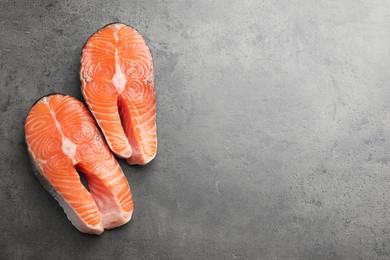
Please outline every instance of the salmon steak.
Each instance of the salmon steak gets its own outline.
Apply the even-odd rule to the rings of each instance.
[[[100,235],[104,230],[120,226],[128,222],[131,218],[133,210],[133,203],[131,191],[127,180],[114,156],[108,147],[95,121],[84,104],[75,98],[57,94],[40,98],[29,112],[25,124],[25,135],[28,151],[34,167],[34,171],[40,182],[57,201],[64,210],[71,223],[81,232]],[[79,172],[84,174],[87,181],[87,189],[80,180]]]
[[[143,37],[133,28],[123,24],[115,23],[106,26],[98,31],[89,38],[82,51],[80,73],[81,86],[82,94],[89,108],[96,120],[110,148],[115,155],[121,158],[125,158],[129,164],[138,164],[143,165],[148,163],[156,156],[157,148],[156,119],[156,103],[153,68],[153,63],[151,53]]]

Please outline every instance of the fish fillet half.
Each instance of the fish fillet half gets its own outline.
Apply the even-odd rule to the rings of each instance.
[[[118,227],[128,222],[132,216],[133,208],[133,203],[131,191],[127,181],[118,163],[107,146],[93,118],[85,106],[79,101],[73,97],[56,94],[41,98],[31,109],[27,117],[25,125],[26,143],[38,178],[42,184],[59,203],[64,210],[68,218],[78,230],[85,233],[100,234],[106,229]],[[84,173],[88,183],[89,191],[81,183],[78,171]]]
[[[147,164],[155,157],[157,149],[156,120],[156,103],[153,72],[153,63],[150,51],[144,39],[136,30],[123,24],[115,23],[104,27],[89,38],[82,51],[80,74],[82,93],[84,98],[102,131],[110,148],[118,157],[125,158],[129,164]]]

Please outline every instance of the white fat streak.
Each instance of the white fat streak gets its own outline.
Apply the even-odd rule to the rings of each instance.
[[[118,35],[119,29],[120,27],[116,24],[112,26],[115,28],[114,33],[114,37],[116,42],[118,42]]]
[[[113,83],[116,89],[119,94],[123,92],[125,88],[127,81],[126,77],[122,71],[119,62],[118,51],[116,47],[115,52],[115,74],[112,79],[112,83]],[[114,27],[115,28],[114,33],[114,37],[116,42],[118,42],[119,38],[118,35],[119,29],[122,27],[119,25],[115,24]]]
[[[74,163],[76,163],[76,158],[75,160],[77,146],[76,145],[76,144],[71,141],[67,138],[63,136],[62,137],[62,149],[63,153],[69,157],[73,162]]]
[[[120,29],[124,27],[126,27],[122,24],[118,23],[114,23],[114,24],[109,25],[117,30],[116,32]]]
[[[127,81],[126,77],[122,71],[119,63],[119,59],[117,51],[117,48],[115,51],[115,74],[112,79],[112,83],[113,83],[116,89],[119,94],[123,92],[125,88]]]
[[[62,149],[63,153],[71,159],[74,164],[78,163],[77,162],[75,157],[76,155],[77,145],[71,141],[65,136],[64,135],[61,129],[60,125],[55,116],[54,112],[51,109],[50,113],[52,114],[56,127],[60,134],[62,139]],[[47,101],[45,97],[45,100],[42,101],[46,104],[47,104]]]

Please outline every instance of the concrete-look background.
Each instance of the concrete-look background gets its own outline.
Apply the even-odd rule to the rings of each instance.
[[[386,0],[306,0],[186,1],[182,0],[134,1],[14,1],[0,0],[0,168],[0,259],[390,259],[390,2]],[[159,147],[157,159],[145,167],[132,167],[119,160],[133,190],[135,209],[132,221],[121,228],[105,232],[100,238],[80,233],[71,224],[58,204],[40,185],[32,171],[24,143],[24,121],[31,104],[40,97],[53,92],[66,93],[81,99],[78,71],[81,48],[89,36],[104,25],[118,20],[135,27],[143,34],[153,52],[158,103],[158,133]]]

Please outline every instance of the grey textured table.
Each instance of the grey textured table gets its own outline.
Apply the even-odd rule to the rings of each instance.
[[[259,1],[186,1],[178,0],[140,1],[14,1],[0,0],[0,91],[1,95],[0,164],[0,259],[178,259],[390,259],[390,253],[390,27],[390,1],[359,1],[346,0],[332,1]],[[98,237],[80,233],[72,226],[55,200],[42,188],[33,174],[24,143],[23,127],[26,114],[35,100],[52,92],[66,93],[81,98],[78,75],[80,51],[87,38],[100,27],[116,20],[135,26],[146,37],[154,57],[158,105],[158,129],[159,147],[157,159],[145,167],[131,167],[121,160],[122,167],[132,187],[135,206],[133,218],[129,224]]]

